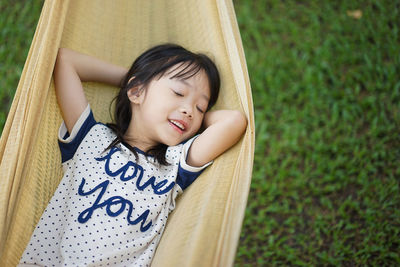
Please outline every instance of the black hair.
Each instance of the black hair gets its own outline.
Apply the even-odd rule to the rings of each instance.
[[[121,82],[120,90],[115,99],[115,107],[113,119],[114,123],[107,124],[115,133],[116,137],[106,150],[120,143],[122,143],[132,151],[137,161],[138,157],[137,151],[124,140],[124,136],[130,123],[132,115],[131,104],[127,94],[128,90],[135,87],[146,88],[153,79],[162,77],[166,72],[171,73],[171,68],[178,69],[176,68],[183,67],[178,73],[174,74],[173,78],[188,79],[196,75],[199,71],[203,70],[207,76],[209,84],[210,94],[210,98],[207,109],[208,110],[214,105],[218,97],[220,85],[220,78],[218,70],[213,61],[207,55],[200,53],[194,53],[176,44],[162,44],[149,49],[139,56],[133,63],[131,67]],[[157,162],[163,165],[168,165],[165,156],[168,146],[164,144],[159,144],[146,151],[146,156],[153,156]]]

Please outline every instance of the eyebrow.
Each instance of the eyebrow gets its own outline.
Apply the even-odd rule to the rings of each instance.
[[[183,83],[189,87],[193,87],[185,80],[183,79],[179,79],[177,80]],[[201,96],[208,101],[210,101],[210,99],[207,95],[203,94]]]

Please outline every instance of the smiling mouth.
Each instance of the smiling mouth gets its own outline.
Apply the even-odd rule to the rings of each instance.
[[[174,128],[180,132],[183,133],[186,129],[185,125],[184,125],[178,121],[174,120],[169,120],[170,123],[174,126],[175,126]]]

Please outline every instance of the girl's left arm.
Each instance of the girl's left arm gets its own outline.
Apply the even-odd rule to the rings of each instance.
[[[247,119],[240,111],[234,110],[218,110],[216,111],[210,111],[206,113],[203,122],[205,129],[194,141],[189,150],[187,159],[187,163],[192,166],[201,166],[213,160],[232,146],[238,141],[244,133],[247,126]]]

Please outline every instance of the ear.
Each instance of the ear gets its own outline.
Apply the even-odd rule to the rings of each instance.
[[[127,90],[127,95],[130,101],[135,104],[140,104],[141,102],[141,91],[142,91],[140,87],[138,85]]]
[[[134,86],[136,87],[132,87],[127,90],[127,96],[129,100],[133,103],[135,103],[137,102],[138,90],[139,90],[138,86]],[[135,78],[135,76],[133,76],[128,80],[127,85],[131,83]]]
[[[128,80],[127,84],[131,83],[131,82],[137,77],[133,76]]]

